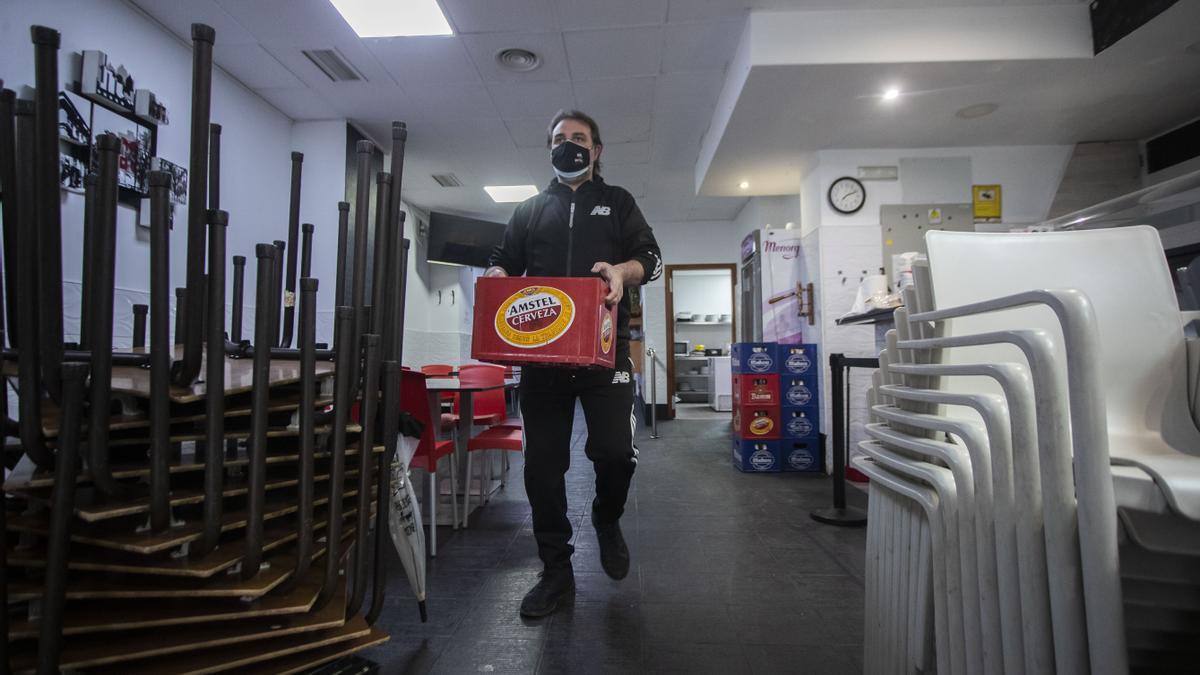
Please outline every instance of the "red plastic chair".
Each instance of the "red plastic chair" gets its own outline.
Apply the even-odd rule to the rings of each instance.
[[[452,522],[458,523],[457,496],[456,492],[457,476],[454,440],[437,440],[432,420],[426,384],[427,374],[403,369],[401,377],[401,409],[423,425],[423,432],[409,467],[428,472],[429,480],[426,490],[428,497],[427,509],[430,521],[429,534],[429,549],[431,557],[436,557],[437,543],[436,539],[437,505],[440,494],[437,466],[443,457],[450,456],[450,473]]]
[[[519,428],[512,428],[501,426],[496,426],[488,429],[471,439],[467,444],[466,481],[463,505],[461,527],[466,530],[468,524],[469,504],[471,493],[471,473],[472,455],[477,451],[498,450],[517,452],[523,452],[524,448],[523,430]],[[484,503],[485,495],[492,473],[490,461],[479,461],[479,490],[480,506]],[[501,487],[505,486],[502,472],[501,477]],[[507,470],[507,464],[503,469]]]
[[[477,426],[486,426],[503,425],[519,429],[521,425],[520,419],[509,419],[503,388],[496,388],[475,393],[472,398],[473,402],[473,424]],[[464,384],[495,385],[504,383],[506,374],[504,367],[485,364],[470,364],[461,366],[459,372],[459,381]],[[459,420],[459,401],[455,400],[454,414],[441,416],[443,423],[457,424]]]

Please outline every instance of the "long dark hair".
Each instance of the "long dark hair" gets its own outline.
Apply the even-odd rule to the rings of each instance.
[[[572,119],[588,125],[594,146],[603,146],[598,124],[593,117],[581,111],[573,109],[564,109],[558,111],[551,120],[547,129],[547,148],[551,147],[554,128],[562,121],[566,119]],[[602,163],[597,159],[594,164],[593,173],[599,175]]]

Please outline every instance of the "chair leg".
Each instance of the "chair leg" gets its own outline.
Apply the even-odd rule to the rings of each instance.
[[[429,515],[430,521],[428,542],[429,540],[429,553],[430,557],[436,557],[437,551],[437,503],[439,500],[439,491],[436,467],[435,463],[429,472],[428,492],[429,494]]]
[[[452,529],[456,530],[460,528],[459,515],[459,511],[457,497],[457,458],[455,454],[450,454],[450,498],[452,514]]]
[[[468,451],[467,456],[465,475],[464,489],[461,525],[462,529],[468,529],[469,505],[471,490],[471,481],[472,453]]]

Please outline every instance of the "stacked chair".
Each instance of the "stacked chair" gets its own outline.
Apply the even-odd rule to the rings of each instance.
[[[15,376],[20,415],[2,428],[21,442],[4,450],[20,456],[5,483],[0,526],[0,673],[297,673],[389,639],[374,623],[384,606],[390,462],[397,443],[407,250],[399,194],[406,129],[394,122],[392,168],[377,179],[374,280],[369,301],[365,281],[372,142],[359,143],[355,237],[340,236],[339,262],[353,249],[352,289],[337,281],[336,333],[332,350],[315,344],[317,281],[310,274],[313,227],[299,228],[301,154],[293,153],[288,240],[256,246],[257,277],[253,340],[240,340],[244,258],[234,257],[231,340],[225,329],[225,230],[242,224],[219,204],[219,128],[209,122],[214,29],[197,23],[192,29],[194,46],[189,195],[186,222],[186,287],[178,290],[175,346],[169,336],[170,173],[150,172],[150,336],[134,335],[132,351],[113,350],[118,138],[102,134],[94,145],[96,173],[87,178],[82,334],[78,343],[63,342],[61,221],[58,176],[58,32],[35,25],[36,96],[28,102],[0,92],[0,170],[6,250],[3,282],[19,288],[17,312],[5,315],[8,334],[0,390]],[[346,234],[348,205],[342,204],[340,225]],[[373,554],[367,539],[377,513]],[[134,324],[145,331],[147,311]],[[298,286],[295,260],[302,247]]]
[[[1157,231],[1149,226],[1094,231],[1026,234],[928,233],[929,264],[918,264],[867,396],[872,418],[853,464],[871,478],[867,554],[865,658],[867,673],[1103,673],[1192,671],[1200,660],[1200,441],[1188,387],[1198,363],[1189,361],[1184,326],[1194,317],[1180,310]]]

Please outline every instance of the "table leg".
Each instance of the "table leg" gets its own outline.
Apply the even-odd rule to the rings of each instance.
[[[473,391],[459,391],[459,416],[456,443],[456,453],[460,467],[469,467],[467,446],[473,432]],[[464,469],[461,481],[465,507],[461,513],[461,525],[466,526],[469,513],[469,492],[471,488],[471,480],[470,471]]]

